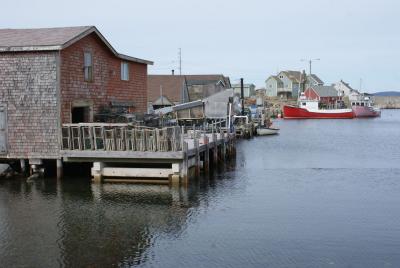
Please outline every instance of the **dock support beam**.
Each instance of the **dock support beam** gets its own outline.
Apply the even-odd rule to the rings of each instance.
[[[101,182],[102,180],[102,171],[104,167],[104,163],[100,162],[94,162],[93,164],[92,171],[93,181],[96,182]]]
[[[182,181],[183,183],[187,183],[188,179],[188,146],[187,142],[183,142],[183,159],[181,173]]]
[[[200,174],[200,159],[199,144],[199,140],[195,137],[194,141],[195,151],[195,174],[197,178]]]
[[[216,133],[214,133],[212,134],[213,138],[213,168],[215,169],[217,167],[218,163],[218,150],[217,137]]]
[[[209,139],[207,135],[204,135],[204,142],[205,146],[204,157],[204,162],[203,167],[205,174],[209,174]]]
[[[221,146],[221,160],[224,161],[226,160],[226,146],[225,135],[222,129],[221,130],[220,135],[221,135],[220,137],[222,141]]]
[[[56,161],[57,175],[57,179],[61,179],[63,176],[63,164],[62,159],[57,159]]]
[[[26,162],[25,159],[20,159],[20,164],[21,172],[22,174],[26,174],[27,172]]]

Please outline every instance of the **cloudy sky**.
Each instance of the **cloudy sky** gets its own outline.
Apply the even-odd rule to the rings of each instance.
[[[266,78],[280,70],[308,70],[308,64],[300,59],[318,58],[322,59],[313,63],[313,73],[317,74],[328,84],[342,79],[348,82],[355,88],[359,88],[361,78],[363,90],[369,92],[384,90],[400,90],[400,0],[278,0],[274,1],[266,0],[195,0],[97,1],[16,0],[10,1],[1,0],[0,28],[20,28],[95,25],[118,51],[129,55],[154,61],[154,66],[149,67],[149,73],[170,73],[171,69],[178,70],[178,48],[182,48],[182,73],[187,74],[198,74],[221,73],[230,76],[232,82],[236,82],[242,77],[248,82],[256,83],[257,87],[262,87]]]

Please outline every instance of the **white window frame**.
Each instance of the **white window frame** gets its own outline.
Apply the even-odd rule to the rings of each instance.
[[[93,80],[93,56],[91,52],[89,51],[85,51],[84,54],[84,81],[88,82],[92,82]]]
[[[121,80],[124,81],[129,81],[129,63],[125,61],[122,61],[121,64]]]

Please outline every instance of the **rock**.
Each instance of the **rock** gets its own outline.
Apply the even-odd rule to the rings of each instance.
[[[33,174],[27,178],[27,182],[31,182],[35,180],[40,178],[41,177],[39,173],[35,173]]]
[[[14,174],[14,172],[10,166],[11,165],[5,164],[0,164],[0,178],[11,178]]]

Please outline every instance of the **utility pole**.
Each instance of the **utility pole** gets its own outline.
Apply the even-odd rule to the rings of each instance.
[[[182,60],[181,49],[180,47],[178,52],[179,62],[179,72],[181,76],[182,74]]]
[[[241,96],[242,116],[244,116],[244,89],[243,78],[240,79],[241,92]]]
[[[317,58],[315,59],[311,59],[305,60],[307,59],[301,59],[301,61],[308,61],[309,65],[309,74],[312,74],[312,62],[314,61],[318,61],[321,59]]]

